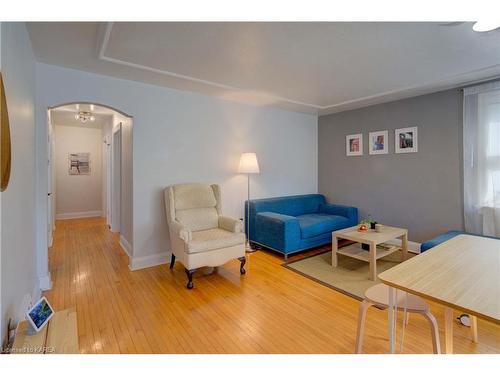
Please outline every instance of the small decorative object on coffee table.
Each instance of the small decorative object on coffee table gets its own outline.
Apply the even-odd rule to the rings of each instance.
[[[408,247],[408,234],[407,229],[387,226],[383,226],[383,229],[380,233],[370,229],[360,230],[361,226],[366,224],[360,224],[360,225],[337,231],[332,232],[332,266],[336,268],[338,263],[337,259],[339,254],[351,257],[370,263],[370,274],[369,276],[371,280],[376,280],[377,276],[376,265],[376,260],[389,255],[397,251],[402,250],[402,261],[406,260]],[[338,249],[338,238],[356,242],[357,243]],[[398,238],[401,238],[402,242],[401,246],[385,244],[387,242]],[[362,250],[361,244],[365,244],[369,245],[369,251]]]

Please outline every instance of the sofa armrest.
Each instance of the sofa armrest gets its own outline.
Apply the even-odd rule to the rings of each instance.
[[[301,233],[298,219],[295,217],[272,212],[261,212],[256,215],[256,240],[264,245],[286,252],[291,246],[299,241]]]
[[[242,232],[242,222],[239,220],[225,216],[220,215],[218,220],[219,228],[223,229],[227,231],[235,233],[239,233]]]
[[[177,221],[174,221],[169,224],[170,229],[174,234],[185,242],[187,243],[191,241],[192,237],[192,235],[191,230],[186,227]]]
[[[355,226],[358,222],[358,210],[356,207],[352,207],[343,205],[331,204],[321,204],[320,207],[320,212],[328,214],[342,216],[350,219],[353,223]]]

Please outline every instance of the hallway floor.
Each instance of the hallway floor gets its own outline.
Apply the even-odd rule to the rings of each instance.
[[[211,273],[200,271],[195,274],[193,291],[185,288],[186,278],[183,266],[177,263],[171,272],[166,264],[133,272],[128,269],[128,257],[118,244],[119,236],[109,232],[102,218],[57,220],[53,246],[49,251],[53,288],[45,294],[55,309],[59,310],[76,306],[78,317],[79,344],[81,353],[353,353],[354,349],[359,302],[282,267],[282,257],[261,250],[247,255],[247,275],[239,276],[239,261],[233,261]],[[500,353],[500,327],[479,319],[479,344],[470,342],[468,329],[455,323],[455,353]],[[368,312],[364,348],[366,353],[386,353],[388,349],[387,328],[387,312],[372,309]],[[425,319],[413,314],[405,336],[404,353],[432,353],[430,329]],[[443,308],[431,302],[432,310],[440,324],[441,342],[444,346]]]

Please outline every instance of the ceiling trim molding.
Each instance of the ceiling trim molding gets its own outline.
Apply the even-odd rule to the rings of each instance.
[[[105,56],[105,52],[107,48],[114,23],[112,22],[107,22],[104,33],[98,42],[100,44],[98,58],[101,60],[126,66],[140,69],[164,75],[187,80],[194,82],[208,85],[228,90],[237,91],[247,91],[244,89],[219,83],[212,81],[197,78],[168,71],[130,62],[123,60]],[[280,101],[287,102],[293,104],[311,107],[317,109],[322,109],[323,107],[315,104],[302,102],[271,94],[266,94],[267,97]]]
[[[494,79],[500,78],[500,64],[496,64],[491,66],[455,75],[433,82],[388,91],[364,97],[324,106],[316,104],[303,102],[272,94],[264,94],[268,97],[277,101],[308,107],[324,114],[334,113],[390,101],[398,100],[410,97],[443,90],[455,88],[478,83]],[[247,90],[241,88],[198,78],[134,63],[127,61],[106,56],[105,53],[108,46],[114,22],[107,22],[102,24],[99,30],[97,43],[98,59],[104,61],[138,69],[207,85],[228,90],[243,92]],[[490,76],[482,78],[477,78],[478,75],[485,76],[490,71],[492,71]]]

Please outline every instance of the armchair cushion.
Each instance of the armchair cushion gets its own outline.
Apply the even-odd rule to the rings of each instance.
[[[244,244],[245,240],[245,235],[242,233],[236,233],[218,228],[192,232],[192,240],[187,245],[187,253],[198,253],[208,251]]]
[[[239,220],[224,216],[219,216],[219,228],[222,229],[235,233],[239,233],[242,232],[242,222]]]
[[[211,207],[206,208],[196,208],[176,211],[176,219],[192,231],[196,231],[217,228],[219,225],[219,216],[215,208]]]
[[[328,214],[324,213],[318,213],[314,214],[309,214],[297,216],[299,222],[301,233],[301,238],[309,238],[317,236],[327,232],[331,232],[340,229],[348,227],[350,223],[349,219],[343,216],[333,215]]]
[[[216,207],[217,201],[213,189],[211,185],[197,184],[181,184],[172,186],[175,198],[175,210],[186,210],[195,208]]]

